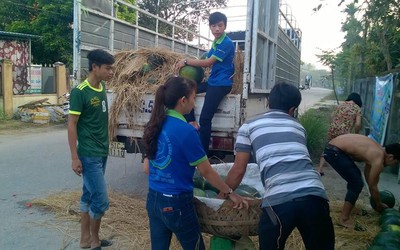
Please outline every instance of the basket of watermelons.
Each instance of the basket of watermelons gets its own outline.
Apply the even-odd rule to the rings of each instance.
[[[196,170],[194,177],[194,203],[202,232],[212,234],[217,236],[234,238],[244,236],[255,236],[259,234],[257,232],[259,219],[261,214],[261,195],[263,192],[263,187],[261,183],[259,169],[256,164],[248,164],[246,172],[240,185],[234,192],[248,199],[249,209],[244,208],[240,209],[233,208],[233,202],[229,200],[217,199],[218,190],[212,186],[209,182],[202,177],[200,173]],[[233,163],[224,163],[222,164],[212,164],[213,168],[218,172],[221,178],[225,178]]]

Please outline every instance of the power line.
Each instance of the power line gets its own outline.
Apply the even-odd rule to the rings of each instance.
[[[36,8],[28,5],[15,2],[8,0],[3,0],[4,2],[12,4],[26,9],[31,10],[45,12],[55,14],[61,16],[68,17],[72,17],[72,12],[71,10],[71,15],[67,15],[57,12],[49,10],[45,10],[40,8]]]

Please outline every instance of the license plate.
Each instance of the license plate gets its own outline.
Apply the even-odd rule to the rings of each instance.
[[[125,144],[121,142],[110,142],[109,151],[109,155],[114,157],[118,157],[125,158],[125,148],[124,150]]]

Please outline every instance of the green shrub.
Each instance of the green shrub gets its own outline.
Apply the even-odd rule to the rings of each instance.
[[[0,120],[7,120],[8,118],[8,117],[2,108],[0,108]]]
[[[312,158],[320,156],[323,149],[326,143],[327,132],[329,125],[329,118],[331,111],[329,110],[322,111],[320,110],[310,109],[298,118],[300,122],[305,129],[307,133],[307,147]]]

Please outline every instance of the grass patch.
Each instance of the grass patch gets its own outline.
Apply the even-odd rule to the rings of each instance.
[[[327,142],[327,132],[329,125],[329,118],[332,111],[332,107],[321,107],[317,109],[311,109],[309,110],[299,117],[299,121],[305,129],[307,133],[307,147],[309,151],[310,155],[312,159],[316,159],[320,157],[322,151]]]

